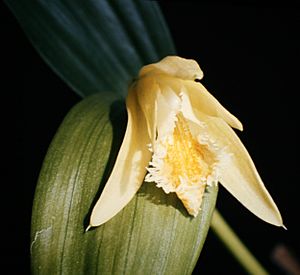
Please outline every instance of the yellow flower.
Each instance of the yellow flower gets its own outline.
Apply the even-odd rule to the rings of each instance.
[[[196,61],[173,56],[169,56],[159,62],[145,66],[140,70],[139,77],[130,87],[126,103],[128,115],[128,122],[125,136],[112,172],[101,195],[92,212],[89,226],[97,226],[103,224],[119,212],[134,196],[143,182],[154,182],[167,193],[175,192],[184,205],[190,215],[196,216],[199,212],[205,187],[219,182],[250,211],[265,221],[278,226],[283,226],[281,216],[274,202],[266,189],[247,151],[231,127],[242,130],[242,125],[237,118],[231,114],[211,95],[199,81],[204,76]]]

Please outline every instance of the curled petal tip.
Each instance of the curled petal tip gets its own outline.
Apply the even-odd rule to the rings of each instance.
[[[93,227],[90,223],[87,228],[86,227],[85,232],[87,232]]]
[[[244,130],[243,125],[238,119],[236,122],[236,129],[240,130],[238,131],[243,131]]]
[[[280,226],[283,227],[284,230],[288,230],[287,227],[283,224]]]

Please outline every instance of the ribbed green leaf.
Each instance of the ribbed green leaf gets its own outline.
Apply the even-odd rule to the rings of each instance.
[[[213,209],[215,205],[217,187],[209,187],[205,194],[201,212],[196,219],[189,216],[177,197],[172,194],[167,195],[153,183],[144,183],[136,196],[118,215],[102,226],[85,232],[91,210],[107,177],[112,166],[123,135],[126,115],[124,103],[102,93],[87,98],[73,108],[64,120],[57,133],[48,151],[39,179],[34,202],[32,222],[32,238],[31,249],[33,274],[167,274],[174,275],[191,274],[207,234]]]
[[[156,62],[167,55],[174,54],[175,52],[171,39],[158,5],[154,1],[132,0],[87,0],[83,1],[77,0],[25,0],[7,0],[5,1],[20,23],[25,32],[35,47],[46,61],[79,95],[84,96],[101,91],[108,90],[126,97],[128,84],[137,74],[139,69],[146,64]]]

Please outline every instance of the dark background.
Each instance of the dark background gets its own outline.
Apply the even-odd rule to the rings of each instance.
[[[271,257],[276,247],[281,244],[299,260],[300,253],[299,196],[299,163],[298,158],[299,124],[298,120],[299,68],[299,44],[300,10],[293,7],[266,7],[247,4],[199,4],[195,2],[171,1],[159,1],[180,56],[196,59],[204,72],[204,84],[218,99],[227,108],[244,123],[244,133],[238,133],[251,155],[268,189],[279,208],[288,231],[272,226],[261,221],[244,208],[221,187],[218,198],[217,207],[248,247],[272,274],[286,274]],[[11,193],[1,192],[5,206],[4,211],[12,221],[3,223],[4,249],[9,258],[3,263],[13,271],[9,274],[25,274],[29,272],[29,236],[31,208],[35,185],[42,162],[48,146],[57,128],[68,111],[80,98],[53,73],[35,51],[8,9],[4,8],[0,25],[3,29],[2,52],[2,95],[7,94],[11,96],[9,100],[2,100],[3,126],[6,130],[6,122],[13,119],[17,128],[8,128],[3,137],[16,141],[8,150],[7,162],[9,167],[3,173],[4,185],[12,187]],[[244,274],[241,268],[214,235],[210,232],[200,257],[197,272],[204,274]]]

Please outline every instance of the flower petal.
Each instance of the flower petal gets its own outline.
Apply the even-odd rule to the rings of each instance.
[[[151,75],[154,77],[158,75],[164,75],[172,77],[179,79],[188,80],[193,80],[197,79],[199,80],[203,78],[203,73],[198,64],[195,60],[182,58],[177,56],[167,56],[160,61],[143,67],[140,71],[139,76],[142,77],[147,75]]]
[[[90,227],[94,226],[98,226],[104,223],[110,219],[123,209],[134,196],[143,182],[146,172],[146,167],[151,158],[151,153],[146,146],[149,144],[150,140],[147,130],[145,118],[138,104],[137,99],[136,92],[133,86],[129,91],[126,103],[127,104],[128,120],[125,136],[111,174],[104,188],[102,193],[93,210],[90,220]]]
[[[242,131],[243,127],[240,121],[227,110],[219,103],[217,99],[212,96],[201,83],[192,81],[183,81],[185,89],[189,96],[193,107],[210,116],[220,117],[225,121],[232,127]]]
[[[170,86],[162,85],[157,80],[160,78],[156,79],[151,76],[147,76],[139,80],[136,86],[137,95],[139,104],[146,118],[147,123],[148,127],[148,131],[152,141],[152,146],[155,142],[155,138],[156,140],[158,135],[161,137],[166,136],[172,132],[175,126],[176,115],[179,111],[181,107],[181,102],[179,96],[174,92]]]
[[[283,226],[281,215],[276,205],[264,185],[247,150],[233,130],[220,118],[209,117],[204,115],[197,114],[201,116],[201,120],[203,120],[208,124],[206,129],[209,133],[216,141],[220,145],[227,149],[227,151],[232,154],[226,161],[224,166],[219,168],[221,169],[220,176],[220,183],[239,201],[254,214],[269,223],[279,226]]]
[[[153,78],[149,77],[144,78],[140,79],[132,86],[135,90],[135,95],[137,99],[137,102],[146,119],[146,125],[143,126],[148,128],[148,133],[151,139],[152,145],[156,136],[157,120],[157,97],[160,90],[157,84]]]
[[[175,126],[176,116],[180,109],[180,100],[178,96],[168,87],[164,87],[166,88],[162,90],[162,93],[158,95],[157,102],[157,132],[158,138],[161,138],[166,137],[172,134],[174,130]]]

